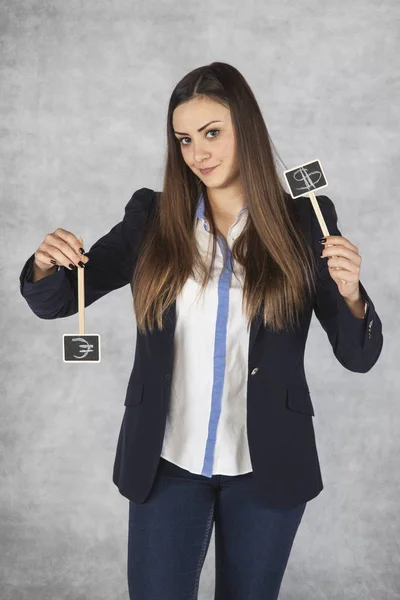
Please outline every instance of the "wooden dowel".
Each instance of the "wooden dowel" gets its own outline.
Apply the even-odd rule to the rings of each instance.
[[[85,331],[85,327],[84,312],[85,307],[84,284],[84,268],[78,267],[78,305],[79,327],[79,334],[84,335]],[[81,236],[79,239],[81,243],[81,247],[83,248],[83,241]]]
[[[309,192],[309,196],[313,206],[315,212],[322,231],[324,237],[326,237],[330,235],[326,224],[315,195],[314,192]]]
[[[315,192],[309,192],[309,196],[316,215],[320,226],[324,237],[326,237],[330,235],[325,221],[319,206],[318,202],[314,193]],[[343,283],[346,283],[346,281],[340,278]],[[340,270],[340,267],[336,267],[337,270]],[[332,246],[327,244],[326,247],[330,246]]]

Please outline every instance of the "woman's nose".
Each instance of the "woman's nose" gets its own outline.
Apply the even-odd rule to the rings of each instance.
[[[196,148],[194,151],[193,155],[194,157],[194,161],[196,164],[200,164],[205,159],[210,157],[210,153],[200,148]]]

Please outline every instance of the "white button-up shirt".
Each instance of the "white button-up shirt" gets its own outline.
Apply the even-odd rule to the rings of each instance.
[[[231,268],[231,250],[233,242],[243,229],[247,218],[247,205],[242,208],[228,232],[226,249],[225,240],[217,239],[217,250],[211,279],[203,295],[199,296],[200,282],[189,277],[176,301],[177,317],[174,342],[174,363],[172,376],[170,404],[161,456],[167,460],[193,473],[210,477],[215,474],[234,475],[252,472],[247,435],[247,384],[249,333],[247,326],[247,318],[242,309],[243,268],[235,261],[234,268],[239,280],[233,274]],[[195,224],[195,235],[201,253],[208,265],[211,259],[212,239],[204,214],[204,197],[200,195]],[[227,260],[224,268],[224,256],[227,252]]]

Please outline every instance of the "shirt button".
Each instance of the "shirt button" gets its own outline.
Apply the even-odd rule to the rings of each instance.
[[[171,375],[168,373],[164,376],[166,380],[167,378],[167,380],[171,378]]]
[[[251,372],[251,375],[253,375],[257,373],[258,372],[258,368],[254,368]]]

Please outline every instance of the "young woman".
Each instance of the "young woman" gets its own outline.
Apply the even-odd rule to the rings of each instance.
[[[128,585],[132,600],[183,600],[197,598],[200,575],[215,522],[216,600],[276,600],[294,540],[307,503],[323,490],[312,419],[314,412],[304,370],[304,350],[313,309],[327,335],[335,356],[345,368],[358,373],[368,372],[378,359],[383,345],[382,325],[371,299],[359,279],[361,258],[357,247],[339,232],[334,204],[326,195],[317,197],[331,236],[323,240],[310,200],[305,196],[294,201],[284,189],[277,172],[267,129],[255,97],[242,75],[227,63],[214,63],[191,71],[173,90],[167,114],[167,153],[162,194],[145,187],[135,192],[126,206],[124,219],[93,245],[85,257],[76,236],[62,227],[47,236],[21,272],[21,292],[36,315],[47,320],[77,313],[77,280],[73,265],[85,266],[85,300],[88,305],[113,290],[131,283],[137,326],[136,354],[125,400],[125,411],[117,444],[113,480],[122,495],[129,499]]]

